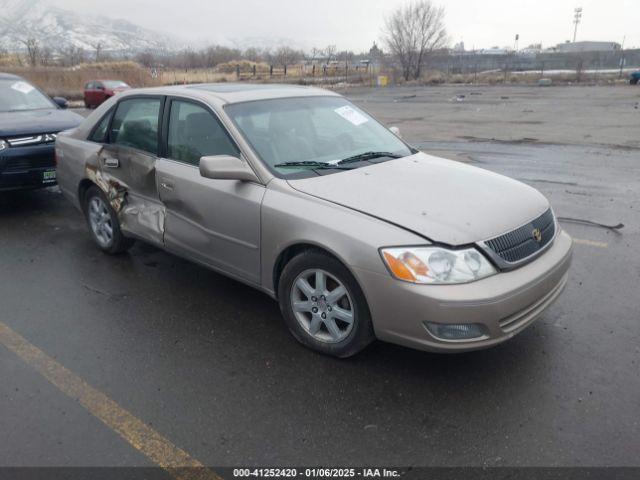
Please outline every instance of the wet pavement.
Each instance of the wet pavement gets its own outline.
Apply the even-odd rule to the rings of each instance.
[[[110,258],[92,245],[81,214],[70,206],[56,189],[0,195],[0,321],[186,452],[206,465],[486,465],[491,466],[640,465],[640,252],[640,150],[587,145],[534,145],[503,142],[425,141],[426,136],[407,137],[425,151],[466,162],[517,178],[541,190],[551,201],[558,216],[610,224],[625,223],[620,233],[598,227],[562,221],[562,226],[577,240],[570,280],[565,293],[533,326],[507,343],[489,350],[459,355],[430,354],[378,342],[353,359],[337,361],[306,350],[291,338],[272,299],[239,283],[151,247],[138,243],[129,254]],[[74,400],[66,396],[11,351],[0,345],[0,465],[152,465],[150,461]]]

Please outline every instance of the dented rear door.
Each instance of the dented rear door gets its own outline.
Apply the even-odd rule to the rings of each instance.
[[[156,244],[162,244],[164,232],[164,208],[158,193],[156,178],[156,165],[159,140],[159,128],[164,97],[141,96],[128,98],[119,102],[109,128],[108,141],[97,155],[97,165],[87,165],[87,176],[104,190],[119,218],[123,232]]]

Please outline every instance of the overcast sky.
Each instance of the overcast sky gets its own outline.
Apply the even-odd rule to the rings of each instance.
[[[340,49],[368,50],[374,40],[380,40],[385,15],[406,0],[125,0],[49,0],[53,4],[81,12],[96,13],[129,20],[144,27],[166,32],[193,44],[214,43],[230,44],[235,38],[246,44],[248,39],[291,39],[295,46],[306,49],[334,44]],[[447,27],[453,44],[463,40],[467,49],[497,46],[513,46],[516,33],[520,35],[520,48],[541,41],[546,48],[569,39],[572,34],[573,8],[583,6],[583,18],[578,30],[578,40],[597,40],[622,42],[626,34],[625,47],[640,46],[640,0],[435,0],[436,4],[445,6]]]

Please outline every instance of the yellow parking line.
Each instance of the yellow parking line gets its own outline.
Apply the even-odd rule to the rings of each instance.
[[[173,444],[166,438],[130,413],[104,394],[92,387],[75,374],[33,345],[5,324],[0,321],[0,343],[18,356],[66,395],[77,401],[87,410],[120,436],[132,446],[145,455],[152,461],[167,471],[175,478],[179,480],[221,480],[221,478],[187,453]]]
[[[577,244],[595,247],[602,248],[606,248],[608,247],[608,243],[594,241],[585,239],[581,239],[573,238],[573,242]]]

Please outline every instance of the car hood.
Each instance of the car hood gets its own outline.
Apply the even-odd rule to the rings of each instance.
[[[13,137],[11,136],[38,134],[43,133],[51,133],[77,127],[82,121],[83,117],[73,112],[67,110],[52,109],[9,112],[0,112],[0,138]]]
[[[289,184],[297,190],[376,217],[417,233],[432,241],[456,246],[473,243],[491,238],[511,230],[537,217],[550,207],[545,197],[533,188],[507,177],[461,163],[434,157],[421,152],[412,156],[329,175],[304,179],[288,180]]]

